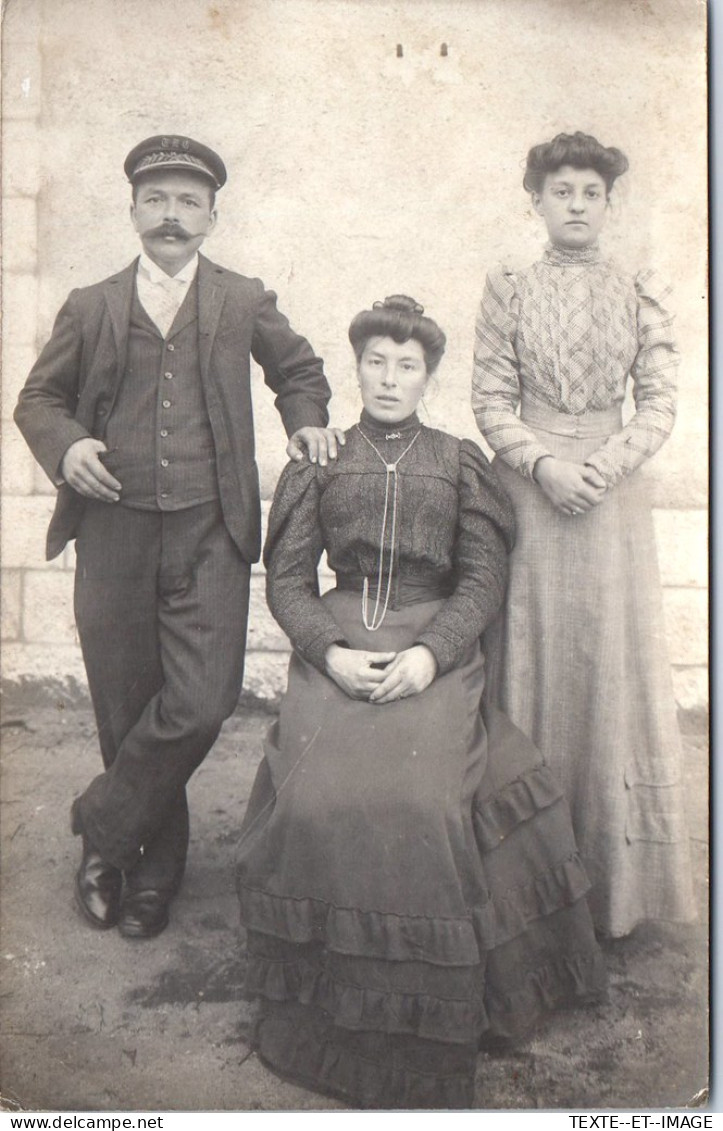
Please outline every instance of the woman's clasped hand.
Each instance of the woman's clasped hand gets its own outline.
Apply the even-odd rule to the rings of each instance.
[[[563,513],[573,515],[588,511],[602,502],[606,491],[606,484],[602,477],[594,468],[562,459],[557,459],[551,456],[543,456],[536,463],[533,476],[537,483],[554,506]]]
[[[376,652],[345,648],[335,644],[327,650],[325,658],[327,675],[350,697],[380,704],[385,704],[404,697],[417,694],[426,689],[435,677],[437,670],[437,663],[430,649],[423,645],[418,645],[400,652]]]

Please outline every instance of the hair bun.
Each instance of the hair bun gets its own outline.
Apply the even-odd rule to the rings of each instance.
[[[349,338],[359,365],[366,345],[372,337],[390,337],[399,344],[415,339],[423,347],[428,376],[435,371],[444,352],[446,340],[444,333],[434,321],[424,314],[424,307],[409,295],[389,295],[382,301],[375,301],[372,309],[363,311],[356,315],[349,328]]]
[[[396,310],[419,315],[424,314],[424,307],[414,299],[405,295],[399,294],[388,296],[383,301],[377,301],[373,303],[373,309],[385,309]]]

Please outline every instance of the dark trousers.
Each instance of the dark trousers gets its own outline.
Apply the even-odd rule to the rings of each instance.
[[[241,557],[226,528],[217,501],[174,512],[140,511],[118,505],[91,502],[87,505],[76,540],[75,614],[95,712],[105,771],[93,780],[74,807],[74,832],[84,832],[106,861],[125,871],[129,888],[153,888],[171,893],[178,889],[184,869],[189,831],[185,784],[213,745],[222,723],[236,707],[242,684],[249,597],[250,566]]]

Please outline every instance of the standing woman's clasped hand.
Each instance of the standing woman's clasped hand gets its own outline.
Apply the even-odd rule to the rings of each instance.
[[[600,474],[590,466],[576,463],[544,455],[535,465],[533,477],[555,507],[563,513],[570,515],[576,515],[590,510],[602,501],[606,492],[606,483]]]

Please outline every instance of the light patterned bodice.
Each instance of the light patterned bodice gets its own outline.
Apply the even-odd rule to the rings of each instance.
[[[675,418],[677,354],[672,336],[672,318],[662,303],[670,293],[650,270],[632,276],[601,257],[598,247],[570,250],[549,246],[542,260],[519,272],[503,266],[489,273],[477,321],[472,403],[480,430],[499,457],[524,475],[531,476],[536,461],[548,451],[524,422],[526,404],[540,405],[559,413],[578,416],[622,404],[629,375],[633,379],[636,413],[625,429],[611,436],[588,460],[611,486],[656,451],[668,436]]]

